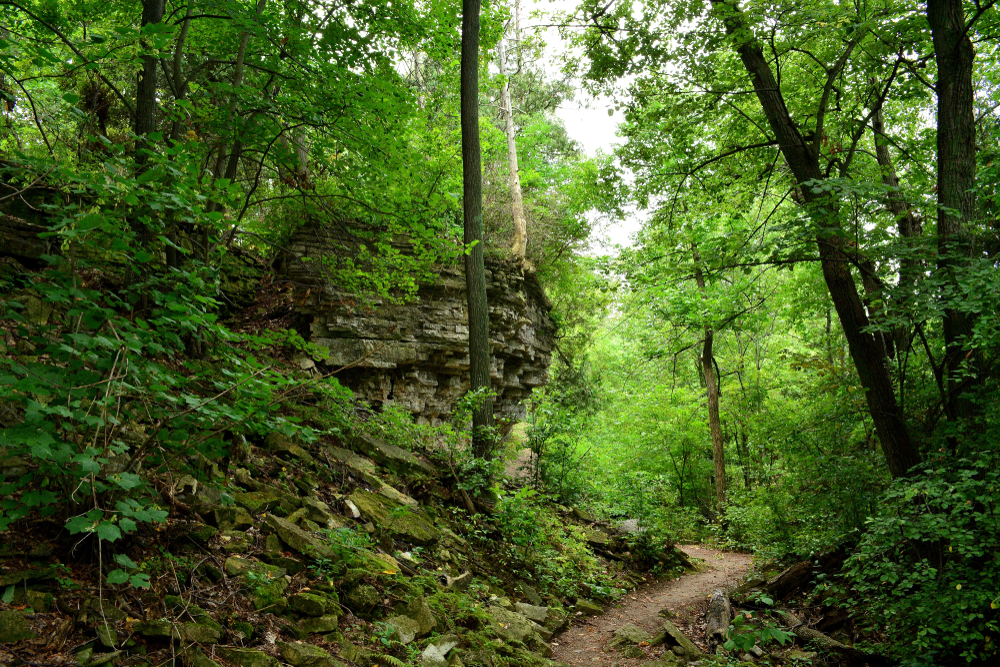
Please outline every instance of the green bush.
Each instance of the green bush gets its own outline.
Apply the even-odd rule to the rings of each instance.
[[[196,192],[199,171],[177,153],[152,161],[148,170],[135,178],[62,170],[60,176],[77,203],[47,206],[49,235],[63,254],[47,257],[48,269],[17,276],[17,284],[0,285],[8,293],[0,318],[15,350],[0,357],[0,457],[22,461],[22,473],[0,483],[0,531],[33,513],[60,518],[70,533],[96,537],[96,551],[110,561],[112,554],[100,547],[137,530],[142,524],[163,522],[167,515],[159,490],[150,482],[168,469],[202,479],[210,475],[215,462],[224,460],[234,439],[245,434],[262,436],[274,430],[314,438],[313,430],[279,411],[285,397],[303,387],[302,381],[259,355],[280,347],[306,347],[294,331],[254,335],[234,332],[219,320],[220,270],[191,255],[175,266],[166,266],[156,257],[170,241],[139,241],[135,218],[156,236],[164,232],[164,220],[178,220],[216,233],[225,224],[218,215],[205,212],[205,192]],[[335,381],[306,382],[309,391],[340,405],[347,396]],[[130,563],[119,558],[110,582],[141,582]],[[109,174],[130,173],[125,160],[114,169]],[[174,185],[170,193],[160,189],[163,182]]]
[[[846,567],[846,573],[853,586],[853,597],[845,602],[850,606],[862,604],[868,607],[879,624],[884,623],[896,639],[890,649],[893,656],[913,665],[944,665],[994,661],[1000,636],[1000,516],[1000,458],[994,451],[963,459],[936,459],[909,478],[895,482],[886,494],[884,512],[869,521],[868,530]]]

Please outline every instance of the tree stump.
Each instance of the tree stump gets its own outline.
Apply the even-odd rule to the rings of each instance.
[[[706,614],[706,624],[705,635],[707,644],[709,648],[709,653],[715,654],[719,645],[724,644],[732,617],[732,611],[729,599],[725,591],[717,588],[712,594]]]

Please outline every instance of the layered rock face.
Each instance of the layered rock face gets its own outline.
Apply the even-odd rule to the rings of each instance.
[[[401,304],[377,300],[365,303],[330,280],[318,268],[321,257],[344,253],[342,239],[313,228],[303,228],[293,238],[288,249],[294,257],[286,262],[285,275],[302,286],[297,312],[308,328],[309,340],[330,350],[329,365],[346,367],[336,378],[354,391],[356,397],[378,407],[390,403],[412,412],[421,423],[439,424],[452,413],[457,402],[469,389],[468,323],[463,258],[440,267],[436,282],[421,284],[414,300]],[[490,320],[493,387],[497,394],[495,409],[501,418],[518,419],[524,416],[523,402],[533,389],[547,383],[555,326],[549,314],[550,306],[535,275],[522,270],[517,262],[486,258]],[[397,245],[405,253],[405,244]]]

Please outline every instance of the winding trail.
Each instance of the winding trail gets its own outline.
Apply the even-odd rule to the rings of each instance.
[[[704,649],[703,633],[704,627],[703,615],[708,596],[717,588],[734,588],[752,564],[750,555],[715,550],[698,545],[678,545],[690,558],[705,561],[702,569],[673,580],[657,580],[630,593],[600,616],[576,619],[569,629],[552,640],[553,659],[577,667],[618,664],[622,667],[634,667],[661,657],[664,647],[645,647],[645,658],[628,659],[615,652],[605,652],[605,646],[615,630],[629,622],[653,634],[659,631],[662,620],[658,613],[665,608],[677,615],[671,619],[691,640]]]

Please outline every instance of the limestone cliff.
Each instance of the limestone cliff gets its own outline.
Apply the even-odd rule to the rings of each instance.
[[[293,258],[285,262],[285,275],[300,286],[296,309],[311,341],[330,349],[330,365],[348,367],[336,376],[361,399],[377,407],[389,402],[412,412],[419,422],[436,424],[450,415],[458,399],[469,390],[468,334],[464,266],[462,258],[438,267],[437,281],[421,284],[414,300],[401,304],[384,301],[362,302],[327,278],[319,267],[321,257],[342,252],[343,244],[337,235],[306,227],[295,234],[287,248]],[[487,276],[490,316],[493,387],[497,394],[496,411],[499,416],[514,419],[524,417],[523,401],[533,389],[547,383],[555,326],[549,314],[550,306],[534,273],[524,272],[516,262],[487,257]]]

